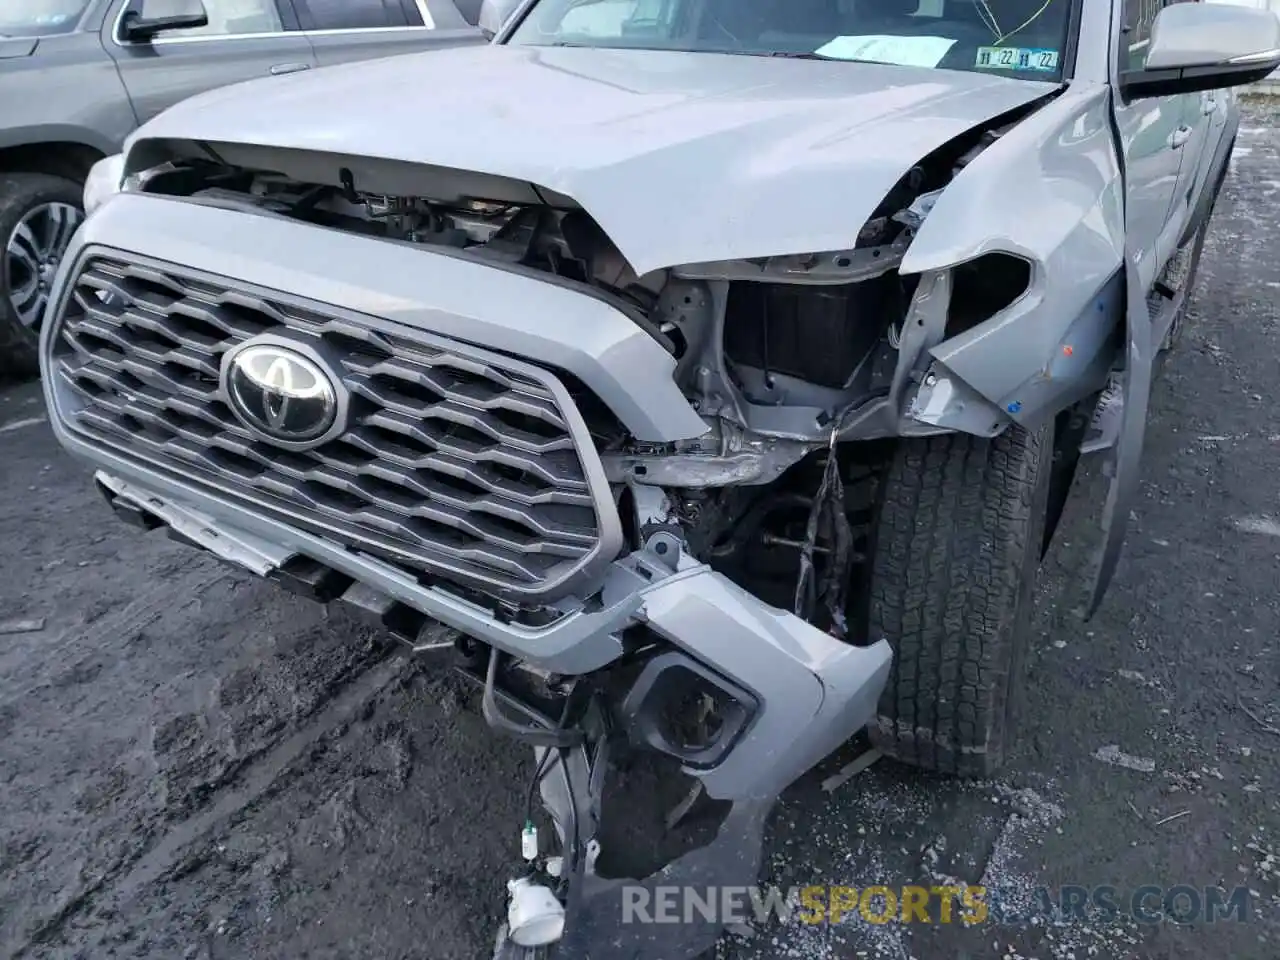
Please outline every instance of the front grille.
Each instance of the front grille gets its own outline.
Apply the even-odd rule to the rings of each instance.
[[[620,545],[617,521],[594,449],[578,449],[586,428],[564,386],[548,371],[374,318],[115,252],[91,256],[81,263],[51,342],[61,418],[85,439],[173,475],[194,479],[225,496],[404,567],[510,599],[548,601],[567,592],[613,557]],[[266,332],[306,338],[337,360],[337,371],[351,395],[347,431],[311,450],[290,452],[259,438],[240,423],[219,394],[220,360],[235,345]]]

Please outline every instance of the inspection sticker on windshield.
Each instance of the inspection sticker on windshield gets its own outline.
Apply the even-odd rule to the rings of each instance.
[[[980,47],[977,52],[976,63],[977,68],[1037,71],[1055,71],[1059,66],[1059,51],[1052,49],[1005,47]]]
[[[816,50],[817,54],[830,58],[873,62],[904,66],[936,67],[957,41],[940,37],[907,37],[880,35],[839,36]]]

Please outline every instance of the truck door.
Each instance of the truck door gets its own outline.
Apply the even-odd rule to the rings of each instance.
[[[288,0],[204,0],[209,22],[206,27],[166,32],[146,42],[126,41],[121,30],[125,13],[140,10],[139,0],[119,0],[112,9],[103,26],[103,44],[115,60],[140,122],[144,122],[176,103],[201,92],[240,81],[308,69],[315,65],[315,54],[307,37],[299,31],[296,17]]]
[[[1235,94],[1233,90],[1211,90],[1185,96],[1184,122],[1195,127],[1197,131],[1187,149],[1175,198],[1175,210],[1189,229],[1197,226],[1190,221],[1197,217],[1197,208],[1204,191],[1213,189],[1215,183],[1210,181],[1218,174],[1220,165],[1216,163],[1219,145],[1227,132],[1227,123],[1232,111]]]
[[[1185,122],[1185,97],[1175,96],[1114,103],[1114,110],[1126,171],[1126,248],[1125,252],[1126,328],[1125,367],[1115,384],[1119,405],[1108,496],[1103,511],[1103,539],[1098,555],[1097,571],[1088,610],[1090,617],[1098,609],[1118,566],[1131,506],[1140,487],[1140,466],[1151,382],[1154,347],[1146,295],[1179,240],[1179,230],[1171,214],[1186,151],[1196,130]],[[1152,25],[1165,0],[1122,0],[1122,32],[1116,39],[1117,56],[1116,76],[1145,66]]]
[[[1145,291],[1151,285],[1176,244],[1179,231],[1169,220],[1186,150],[1195,135],[1195,127],[1186,123],[1184,96],[1145,99],[1117,105],[1116,112],[1127,169],[1127,230]],[[1144,66],[1154,18],[1164,4],[1161,0],[1124,0],[1124,21],[1128,30],[1120,38],[1121,69],[1140,69]]]
[[[1182,149],[1184,154],[1169,218],[1178,226],[1178,235],[1170,241],[1176,245],[1185,238],[1202,191],[1211,175],[1217,145],[1225,129],[1232,92],[1228,90],[1210,90],[1182,95],[1182,126],[1192,132]],[[1203,2],[1203,0],[1173,0],[1173,2]]]

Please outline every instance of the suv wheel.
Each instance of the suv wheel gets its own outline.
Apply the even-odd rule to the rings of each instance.
[[[1025,650],[1046,515],[1052,460],[1052,425],[1032,434],[1016,426],[992,439],[958,435],[906,440],[899,445],[883,483],[872,535],[872,568],[868,604],[869,638],[887,637],[895,653],[891,674],[870,731],[873,744],[893,758],[925,769],[958,776],[988,776],[1002,765],[1024,679]]]
[[[69,180],[47,174],[0,174],[0,373],[24,377],[38,374],[37,347],[39,330],[54,274],[76,230],[84,219],[81,187]]]

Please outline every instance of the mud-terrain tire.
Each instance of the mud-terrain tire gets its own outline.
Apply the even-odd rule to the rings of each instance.
[[[882,485],[871,536],[872,557],[867,612],[869,639],[887,638],[894,650],[893,666],[870,731],[872,743],[890,757],[921,768],[960,777],[984,777],[996,771],[1004,761],[1025,679],[1025,656],[1052,469],[1052,429],[1052,425],[1032,434],[1017,426],[992,440],[962,434],[904,441],[897,447]]]
[[[18,224],[34,210],[46,204],[67,204],[80,210],[82,206],[82,187],[71,180],[46,174],[16,173],[0,173],[0,377],[26,378],[38,375],[38,328],[32,329],[23,324],[10,298],[10,280],[6,247]]]

